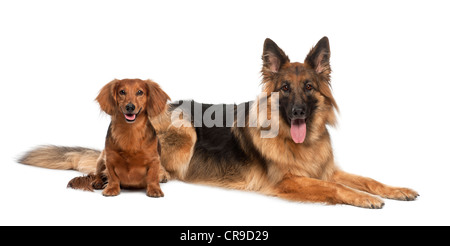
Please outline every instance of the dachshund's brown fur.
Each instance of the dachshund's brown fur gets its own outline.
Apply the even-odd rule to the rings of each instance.
[[[266,98],[268,104],[277,103],[278,112],[267,112],[268,117],[280,123],[277,136],[270,138],[261,138],[262,126],[249,126],[249,114],[262,112],[257,100],[237,105],[222,105],[218,107],[245,108],[245,126],[237,126],[236,121],[233,126],[208,127],[204,125],[195,125],[191,120],[180,119],[184,124],[180,128],[174,125],[174,119],[168,114],[163,114],[151,120],[161,141],[161,163],[171,178],[189,182],[206,184],[236,189],[253,191],[294,201],[309,202],[318,202],[328,204],[346,204],[367,208],[380,208],[385,204],[380,197],[401,200],[414,200],[419,194],[411,189],[388,186],[372,179],[347,173],[335,165],[331,141],[327,126],[333,126],[336,120],[335,113],[338,109],[330,89],[330,50],[328,38],[324,37],[311,49],[303,62],[291,62],[286,54],[270,38],[264,42],[262,75],[263,92],[280,94],[278,102],[272,102],[271,98]],[[92,155],[83,150],[78,151],[50,146],[35,149],[24,156],[22,163],[53,168],[67,169],[72,168],[86,172],[88,165],[92,173],[95,168],[95,162]],[[188,104],[188,109],[197,108],[201,109],[203,114],[211,105],[186,101],[172,104],[166,111],[170,113],[183,104]],[[193,112],[182,111],[187,114],[195,117]],[[60,154],[60,158],[54,158],[56,153]],[[103,173],[100,168],[96,173]],[[154,149],[154,144],[149,146]]]
[[[149,119],[157,116],[163,112],[169,97],[156,83],[149,80],[129,79],[114,80],[103,87],[96,99],[102,110],[111,116],[111,123],[109,127],[105,143],[105,148],[97,161],[97,172],[84,177],[76,178],[69,182],[69,187],[88,190],[103,188],[105,182],[104,173],[107,177],[107,185],[103,192],[104,196],[114,196],[120,194],[120,188],[146,188],[147,195],[153,197],[164,197],[159,185],[160,161],[160,144],[154,128]]]

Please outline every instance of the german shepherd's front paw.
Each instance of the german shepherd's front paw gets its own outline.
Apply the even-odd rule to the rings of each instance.
[[[411,189],[407,188],[397,188],[393,187],[391,188],[383,194],[380,195],[385,198],[398,200],[407,201],[412,201],[416,199],[419,195],[417,192]]]
[[[119,185],[115,186],[107,185],[107,187],[103,190],[102,194],[105,196],[116,196],[120,194],[120,187]]]
[[[385,204],[383,200],[375,196],[369,195],[363,194],[365,195],[361,195],[354,199],[350,203],[350,205],[352,205],[364,208],[377,209],[381,209]]]

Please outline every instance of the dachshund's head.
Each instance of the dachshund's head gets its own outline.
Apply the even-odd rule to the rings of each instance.
[[[123,117],[124,120],[129,123],[133,123],[140,115],[147,115],[150,117],[154,117],[163,112],[166,106],[167,100],[170,100],[169,96],[162,90],[158,84],[150,80],[130,79],[116,80],[118,79],[112,81],[103,87],[96,99],[100,105],[101,109],[108,114],[113,116],[117,116],[117,118]]]

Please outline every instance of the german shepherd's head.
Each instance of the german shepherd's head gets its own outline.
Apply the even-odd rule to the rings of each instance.
[[[330,51],[329,42],[327,37],[323,37],[311,50],[305,59],[303,63],[295,62],[291,63],[287,55],[270,38],[265,40],[262,58],[263,62],[262,74],[263,78],[263,91],[269,95],[273,92],[279,92],[279,101],[280,129],[280,134],[284,134],[286,138],[290,138],[296,143],[311,143],[326,133],[326,124],[334,125],[335,121],[335,115],[334,111],[339,109],[332,95],[330,85],[330,76],[331,70],[329,61],[330,57]]]

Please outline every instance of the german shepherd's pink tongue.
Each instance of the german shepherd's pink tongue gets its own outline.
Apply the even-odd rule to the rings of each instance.
[[[290,130],[291,136],[294,142],[297,143],[303,143],[305,139],[306,135],[306,123],[304,119],[296,119],[291,121],[291,126]]]

